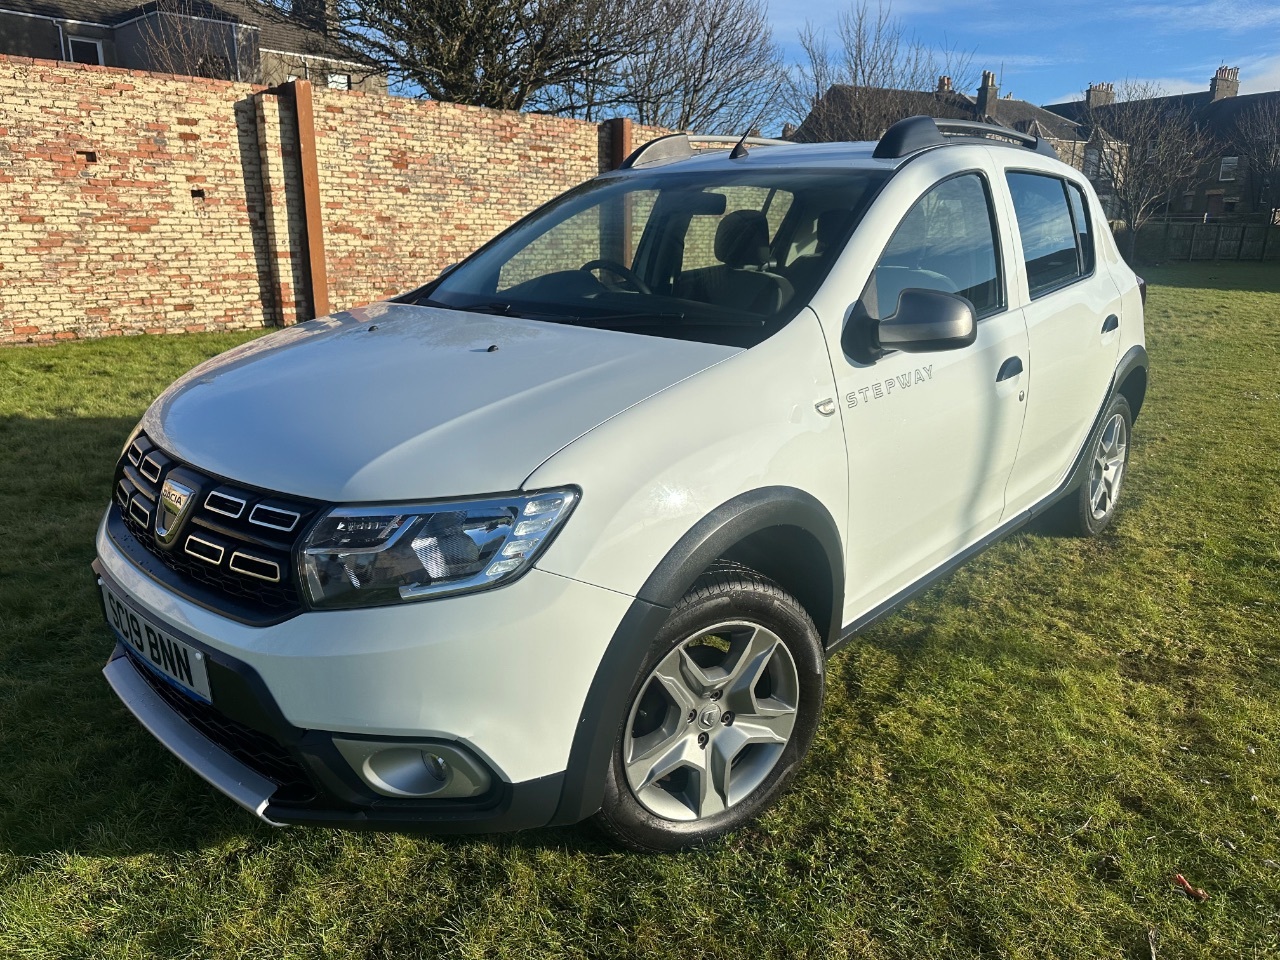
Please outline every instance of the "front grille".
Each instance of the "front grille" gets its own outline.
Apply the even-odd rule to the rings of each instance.
[[[113,497],[129,534],[189,586],[197,588],[204,597],[227,600],[225,612],[241,617],[245,610],[275,621],[302,611],[302,605],[292,559],[293,547],[318,510],[316,505],[222,481],[171,457],[141,434],[129,445],[117,466]],[[175,496],[195,500],[175,519],[164,507],[161,496],[167,480]]]
[[[316,790],[301,765],[274,739],[225,716],[214,707],[188,696],[144,665],[138,665],[136,669],[152,689],[194,729],[232,757],[278,786],[274,800],[295,803],[304,803],[316,797]]]

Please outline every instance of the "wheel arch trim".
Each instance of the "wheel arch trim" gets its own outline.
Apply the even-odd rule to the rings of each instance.
[[[840,631],[843,602],[844,572],[842,539],[831,513],[813,496],[796,488],[776,486],[757,489],[735,497],[713,509],[680,538],[649,575],[610,639],[584,702],[570,752],[561,799],[552,824],[565,824],[579,821],[598,811],[603,800],[605,776],[618,731],[627,711],[626,698],[652,642],[676,604],[712,562],[753,538],[767,537],[771,528],[787,529],[780,537],[809,537],[821,550],[816,562],[825,566],[830,582],[830,609],[813,618],[825,645],[833,641]]]

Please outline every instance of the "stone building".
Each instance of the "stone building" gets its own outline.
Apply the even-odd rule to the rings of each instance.
[[[338,41],[327,0],[294,0],[289,12],[252,0],[153,0],[140,4],[133,0],[0,0],[0,54],[129,68],[269,85],[301,77],[323,87],[386,92],[386,75]]]
[[[875,139],[892,123],[911,115],[925,115],[941,119],[964,120],[992,123],[1046,139],[1054,146],[1062,160],[1079,169],[1083,164],[1086,139],[1078,123],[1026,101],[1015,99],[1010,95],[1001,98],[995,72],[983,71],[981,84],[973,97],[956,90],[950,77],[940,76],[935,90],[925,91],[854,87],[834,84],[819,100],[801,124],[789,133],[793,139],[806,142]]]
[[[1205,90],[1150,100],[1173,115],[1185,116],[1212,135],[1213,153],[1201,165],[1198,175],[1186,190],[1168,200],[1167,213],[1171,216],[1212,220],[1228,218],[1275,218],[1280,204],[1280,90],[1240,96],[1239,67],[1220,66]],[[1104,149],[1106,118],[1109,110],[1124,108],[1117,102],[1113,83],[1091,84],[1082,100],[1047,105],[1045,109],[1065,119],[1083,126],[1089,116],[1097,117],[1099,130],[1084,130],[1090,137],[1083,170],[1092,179],[1098,175],[1098,160],[1094,150]]]

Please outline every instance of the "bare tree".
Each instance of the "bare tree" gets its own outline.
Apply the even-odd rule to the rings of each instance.
[[[776,115],[784,74],[780,52],[774,41],[764,0],[660,0],[632,10],[634,48],[625,56],[562,87],[546,88],[528,103],[534,109],[592,120],[603,114],[628,115],[641,124],[706,133],[741,133],[759,125],[767,115]]]
[[[950,77],[952,89],[960,91],[973,84],[973,53],[950,45],[937,50],[924,44],[893,14],[890,2],[879,2],[874,8],[868,0],[860,0],[840,13],[836,29],[836,45],[834,50],[826,33],[807,22],[800,35],[803,61],[793,67],[787,88],[788,111],[801,122],[801,134],[805,140],[874,140],[893,122],[916,113],[930,113],[934,105],[933,94],[940,76]]]
[[[1180,99],[1166,97],[1159,86],[1148,82],[1131,80],[1120,83],[1115,103],[1085,105],[1082,121],[1092,132],[1092,137],[1099,143],[1097,176],[1110,186],[1113,208],[1127,228],[1127,255],[1133,258],[1138,232],[1163,205],[1197,179],[1200,167],[1209,154],[1211,138],[1194,120]]]
[[[782,79],[782,60],[768,21],[767,8],[763,0],[661,0],[655,7],[655,23],[640,52],[626,59],[621,100],[642,124],[707,133],[744,133],[757,126],[771,109],[775,110]]]
[[[236,35],[243,27],[237,22],[210,19],[207,8],[196,9],[186,0],[161,0],[139,20],[139,38],[144,47],[151,69],[171,74],[233,80],[240,79],[239,65],[234,60],[239,47]]]
[[[621,59],[636,49],[636,20],[624,0],[336,0],[337,39],[385,67],[402,92],[448,101],[515,111],[537,102],[545,90],[574,90],[597,74],[608,75]]]
[[[1256,102],[1239,110],[1232,121],[1230,133],[1231,146],[1246,162],[1248,169],[1248,184],[1253,206],[1274,216],[1273,210],[1280,206],[1280,98],[1270,97]]]

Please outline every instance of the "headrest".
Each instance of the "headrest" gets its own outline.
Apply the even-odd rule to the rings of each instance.
[[[852,212],[844,209],[833,209],[825,211],[818,216],[816,226],[816,239],[820,248],[825,249],[839,242],[850,225],[852,218]]]
[[[767,218],[762,212],[751,210],[739,210],[726,215],[718,225],[714,246],[714,252],[717,259],[731,268],[739,268],[745,266],[763,266],[769,259]]]

